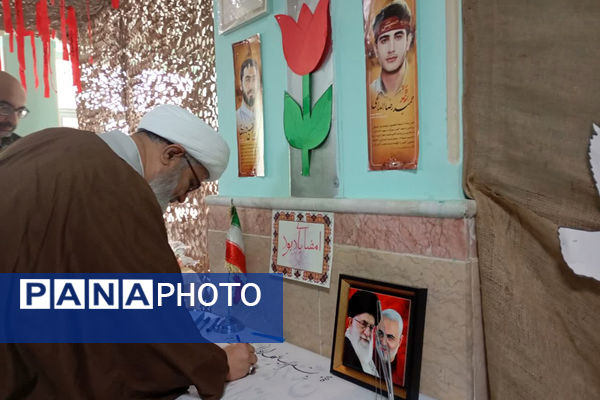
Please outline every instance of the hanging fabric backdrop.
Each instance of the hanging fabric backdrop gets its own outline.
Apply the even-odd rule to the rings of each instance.
[[[208,1],[183,2],[160,0],[135,0],[121,3],[117,10],[107,7],[92,17],[92,42],[88,41],[85,35],[80,35],[82,92],[77,96],[77,112],[80,128],[97,132],[119,129],[130,133],[134,132],[142,115],[156,105],[165,103],[176,104],[187,108],[216,129],[217,127],[212,2]],[[194,269],[202,273],[208,269],[206,207],[203,196],[216,192],[216,184],[206,184],[189,196],[187,203],[168,208],[165,218],[170,240],[179,240],[192,248],[185,255],[199,261]],[[93,55],[93,63],[89,62],[89,55]]]
[[[590,173],[587,155],[592,121],[600,122],[600,2],[596,0],[569,1],[565,0],[464,0],[464,79],[465,189],[477,202],[477,230],[483,313],[491,399],[600,399],[600,282],[575,275],[562,260],[557,233],[558,226],[600,231],[600,200]]]

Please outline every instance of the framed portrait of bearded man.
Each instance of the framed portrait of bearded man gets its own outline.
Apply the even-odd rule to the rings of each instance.
[[[234,64],[235,82],[237,152],[238,156],[238,177],[245,177],[264,176],[264,130],[262,77],[261,43],[259,33],[249,38],[232,44]]]
[[[364,34],[366,70],[367,102],[368,148],[369,170],[396,170],[417,168],[419,151],[418,90],[416,40],[416,11],[415,0],[363,0]]]
[[[409,287],[344,275],[340,275],[331,367],[331,373],[377,392],[387,393],[397,399],[417,399],[419,394],[420,370],[427,290]]]

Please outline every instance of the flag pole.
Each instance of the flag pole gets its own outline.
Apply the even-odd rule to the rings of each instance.
[[[225,265],[228,271],[230,283],[236,281],[234,273],[246,273],[246,268],[245,251],[244,247],[240,221],[235,207],[233,203],[233,198],[231,198],[230,218],[231,224],[226,241],[226,248]],[[223,334],[229,334],[239,332],[245,328],[244,324],[237,319],[231,316],[231,307],[227,307],[227,315],[214,326],[214,331]],[[232,307],[236,304],[234,303]]]

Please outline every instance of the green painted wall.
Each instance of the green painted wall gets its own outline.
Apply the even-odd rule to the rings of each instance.
[[[30,43],[30,38],[26,37],[25,43],[27,92],[27,107],[31,112],[25,119],[21,120],[15,132],[22,136],[50,127],[55,127],[59,125],[56,86],[55,76],[51,76],[51,81],[50,98],[44,98],[43,75],[43,61],[42,44],[40,40],[36,37],[37,62],[37,66],[39,81],[39,87],[35,89],[35,80],[33,70],[33,62],[32,51]],[[17,56],[16,43],[13,54],[9,50],[9,35],[3,35],[4,66],[2,66],[4,70],[19,79],[19,68]],[[52,72],[56,70],[53,56],[51,62]],[[54,42],[51,42],[51,52],[54,56]]]

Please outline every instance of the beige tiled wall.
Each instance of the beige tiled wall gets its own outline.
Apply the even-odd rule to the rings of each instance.
[[[403,253],[336,243],[334,248],[331,287],[327,289],[291,281],[284,281],[284,335],[288,341],[328,357],[331,355],[339,273],[411,286],[428,288],[421,377],[421,392],[436,399],[464,399],[485,398],[485,368],[481,325],[477,262],[471,253],[472,246],[466,242],[463,259],[433,257]],[[247,230],[258,233],[244,235],[248,272],[269,272],[271,249],[270,227],[253,226]],[[217,227],[213,225],[208,236],[212,272],[224,272],[224,248],[226,233],[223,225]],[[452,235],[464,234],[467,238],[471,236],[472,223],[464,220],[464,233],[451,229]],[[410,232],[406,227],[399,227],[398,232]],[[269,219],[262,216],[261,224],[268,223]],[[402,233],[398,233],[398,240],[403,241]],[[444,237],[435,239],[444,242]]]

